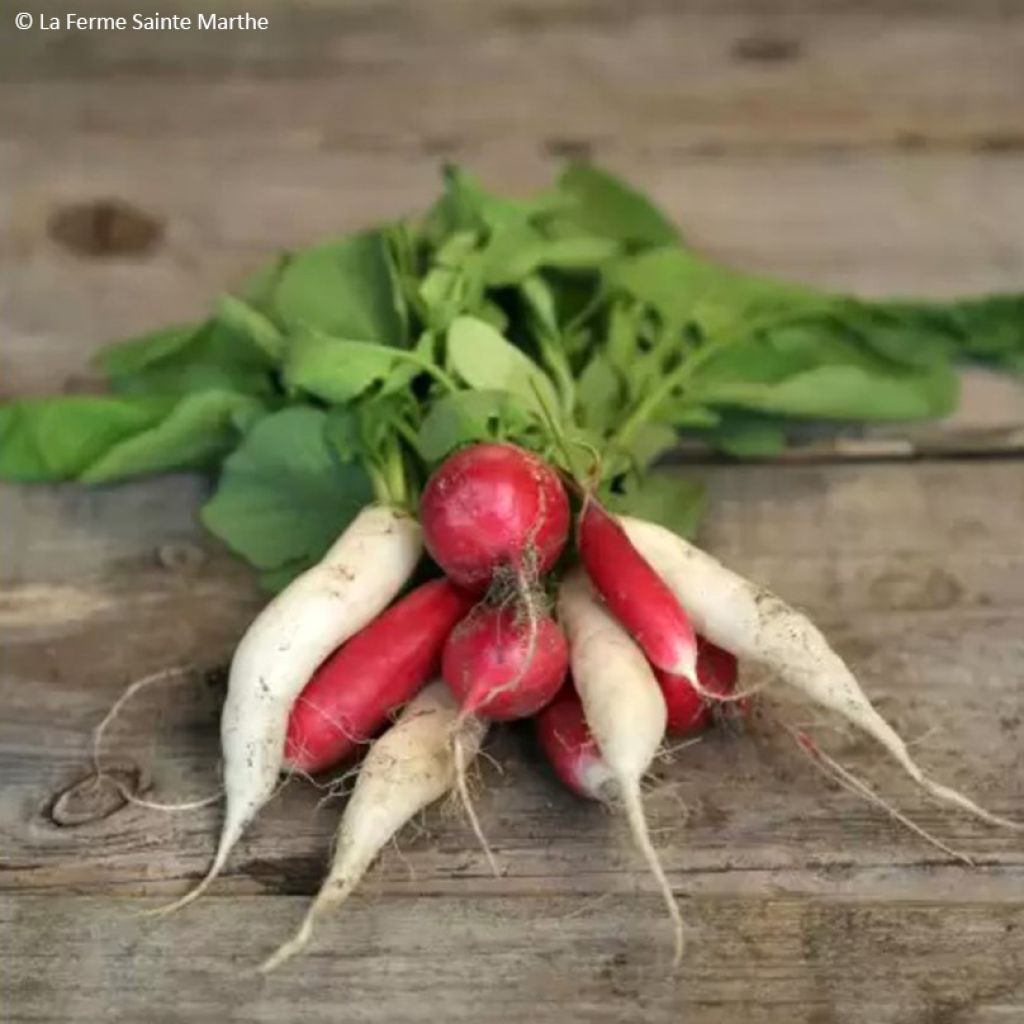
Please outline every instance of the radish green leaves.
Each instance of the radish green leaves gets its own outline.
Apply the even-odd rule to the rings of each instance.
[[[692,533],[702,501],[696,485],[649,468],[685,432],[729,454],[752,458],[779,451],[793,419],[891,420],[943,416],[956,405],[956,359],[978,359],[1007,370],[1024,371],[1024,295],[999,295],[952,302],[861,301],[722,267],[693,252],[651,200],[604,171],[578,164],[567,169],[553,188],[529,200],[510,200],[488,192],[463,170],[447,168],[441,197],[426,214],[281,256],[235,296],[224,296],[203,323],[170,327],[107,348],[97,360],[112,394],[17,401],[0,406],[0,477],[25,481],[106,481],[175,469],[220,470],[218,490],[202,513],[205,524],[277,587],[317,557],[370,496],[412,506],[432,464],[468,440],[505,439],[539,451],[588,482],[599,483],[610,505]]]

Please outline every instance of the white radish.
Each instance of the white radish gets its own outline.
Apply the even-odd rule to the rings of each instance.
[[[326,911],[337,908],[350,896],[381,849],[413,817],[453,788],[456,780],[456,768],[450,733],[459,716],[459,703],[442,681],[436,681],[423,690],[406,706],[394,725],[370,747],[339,825],[333,861],[329,873],[294,937],[280,947],[259,969],[267,973],[301,951],[310,942],[316,921]],[[473,716],[464,720],[460,730],[463,755],[470,761],[477,753],[486,731],[486,724]]]
[[[598,600],[584,572],[575,568],[564,578],[558,593],[558,614],[569,639],[572,677],[582,704],[586,721],[608,769],[614,777],[616,795],[621,800],[633,838],[657,882],[674,926],[674,963],[679,964],[683,953],[683,921],[669,883],[650,838],[642,806],[640,783],[657,753],[666,731],[667,708],[656,678],[641,649]]]
[[[1022,825],[991,813],[957,791],[930,779],[911,757],[903,740],[874,708],[848,667],[830,646],[821,632],[809,619],[768,590],[731,571],[708,554],[662,526],[630,517],[620,519],[631,541],[665,581],[689,614],[697,631],[741,659],[749,659],[766,665],[782,680],[822,706],[836,712],[879,742],[915,781],[936,798],[959,807],[992,824],[1018,829]]]
[[[226,808],[218,848],[208,872],[196,887],[161,912],[175,910],[197,898],[219,873],[240,836],[272,794],[283,763],[288,716],[296,698],[324,659],[385,609],[414,571],[422,551],[421,527],[410,516],[389,506],[371,505],[361,511],[319,563],[307,570],[272,600],[250,625],[233,656],[221,722],[221,735]]]

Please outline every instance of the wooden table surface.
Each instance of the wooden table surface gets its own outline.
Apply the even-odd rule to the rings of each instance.
[[[868,741],[792,708],[831,752],[921,824],[977,859],[965,869],[815,771],[786,740],[759,726],[713,734],[658,768],[649,803],[667,870],[689,925],[689,957],[670,975],[665,915],[616,818],[567,796],[540,767],[527,729],[497,734],[479,784],[478,809],[506,873],[495,880],[459,816],[433,810],[384,854],[358,898],[324,925],[310,954],[265,980],[250,969],[293,929],[322,874],[339,808],[306,783],[290,783],[251,830],[211,894],[178,915],[156,922],[137,913],[185,890],[211,856],[219,808],[174,816],[123,805],[112,790],[87,791],[90,731],[127,683],[161,667],[184,665],[188,673],[139,697],[112,732],[109,753],[125,780],[167,800],[215,789],[220,669],[260,600],[245,570],[202,536],[194,517],[207,483],[182,475],[109,488],[3,487],[0,539],[0,1021],[15,1022],[634,1022],[887,1024],[1009,1024],[1024,1020],[1024,852],[1021,840],[936,806],[915,791]],[[102,341],[196,314],[273,251],[423,205],[436,188],[439,160],[462,160],[499,187],[538,187],[565,156],[590,156],[635,179],[679,219],[692,243],[734,264],[861,292],[947,294],[1024,286],[1024,6],[1017,0],[791,0],[637,0],[458,0],[275,4],[252,0],[272,24],[263,34],[0,32],[0,306],[3,310],[0,395],[89,388],[88,356]],[[906,437],[855,437],[808,447],[778,465],[694,464],[712,493],[704,545],[816,616],[926,767],[1001,812],[1024,819],[1024,465],[1024,395],[1019,383],[973,373],[960,415]],[[139,7],[107,0],[104,15]]]

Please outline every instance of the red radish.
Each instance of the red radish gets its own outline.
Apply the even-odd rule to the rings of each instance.
[[[668,712],[667,732],[672,735],[685,735],[702,730],[711,724],[711,712],[708,698],[701,695],[687,678],[655,668],[655,674],[665,699]],[[705,692],[724,697],[732,693],[737,679],[737,660],[732,654],[713,644],[701,636],[697,636],[698,651],[697,672],[699,684]]]
[[[702,634],[743,658],[759,662],[772,669],[780,679],[818,704],[835,712],[874,738],[926,792],[993,824],[1020,830],[1024,825],[991,813],[961,793],[928,777],[910,755],[905,742],[875,709],[850,670],[811,621],[774,594],[730,570],[707,553],[657,524],[622,516],[621,523],[631,539],[687,609]]]
[[[535,623],[520,620],[516,611],[509,607],[480,606],[469,614],[452,632],[444,646],[442,661],[442,675],[461,705],[462,716],[476,714],[489,720],[504,721],[532,715],[551,700],[562,686],[568,667],[568,646],[564,633],[551,616],[546,614],[537,618]]]
[[[196,899],[217,876],[246,827],[272,795],[283,764],[288,718],[293,703],[320,663],[342,643],[365,626],[390,603],[414,571],[422,550],[420,526],[410,517],[396,508],[375,505],[364,508],[319,562],[289,584],[252,622],[235,651],[230,670],[227,695],[221,716],[221,739],[226,807],[220,838],[212,863],[203,879],[181,899],[157,911],[164,914]]]
[[[614,791],[624,811],[635,842],[656,881],[672,921],[675,943],[675,964],[681,960],[684,944],[683,920],[650,836],[643,810],[640,784],[664,738],[667,716],[666,704],[649,664],[640,649],[598,599],[582,570],[575,569],[566,576],[559,589],[558,610],[570,641],[573,680],[583,707],[586,721],[614,781]]]
[[[687,615],[674,594],[635,547],[617,521],[591,496],[586,497],[579,521],[578,545],[582,561],[592,582],[612,613],[633,637],[651,662],[659,669],[691,679],[695,677],[697,657],[696,637]]]
[[[582,705],[574,688],[570,685],[564,688],[557,698],[536,716],[536,730],[539,742],[558,778],[571,790],[581,797],[607,802],[615,795],[615,779],[602,757],[597,744],[586,723]]]
[[[497,570],[507,566],[519,575],[540,576],[551,569],[565,545],[569,528],[569,508],[566,493],[556,472],[538,456],[509,444],[481,443],[463,449],[446,459],[430,478],[423,492],[420,508],[426,546],[432,557],[454,583],[479,592],[488,586]]]
[[[350,756],[355,750],[387,722],[389,715],[412,697],[437,671],[444,642],[455,625],[472,607],[473,599],[442,578],[425,583],[394,604],[329,657],[318,669],[292,707],[284,756],[289,766],[311,774],[329,768]]]
[[[267,973],[302,950],[312,938],[315,922],[322,914],[343,904],[350,896],[380,851],[410,819],[450,790],[455,780],[455,764],[449,736],[457,714],[455,701],[440,680],[426,687],[406,706],[395,724],[373,743],[363,763],[338,828],[332,865],[327,877],[294,937],[279,948],[259,969]],[[486,724],[476,721],[465,724],[463,753],[469,760],[476,755],[486,730]]]

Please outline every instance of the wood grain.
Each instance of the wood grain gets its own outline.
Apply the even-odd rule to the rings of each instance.
[[[1013,902],[994,907],[965,900],[953,906],[796,899],[781,893],[757,903],[725,897],[688,899],[683,905],[692,929],[690,956],[676,975],[666,973],[663,926],[653,901],[633,894],[598,901],[569,897],[432,899],[412,897],[364,898],[324,925],[316,948],[305,959],[264,980],[246,973],[254,958],[270,951],[286,927],[300,918],[303,901],[293,897],[209,898],[186,913],[157,923],[140,921],[133,913],[153,901],[20,896],[0,904],[0,978],[15,1004],[8,1024],[97,1020],[128,1024],[157,1015],[162,1024],[288,1021],[297,1006],[310,1024],[345,1021],[403,1024],[438,1020],[495,1024],[518,1021],[677,1024],[723,1024],[804,1021],[822,1024],[1012,1024],[1020,1015],[1024,908]],[[60,965],[54,962],[53,949],[65,951]]]
[[[63,542],[62,616],[43,615],[47,552],[24,559],[0,606],[5,651],[0,742],[2,869],[6,985],[23,1020],[130,1019],[183,984],[189,993],[166,1012],[167,1020],[270,1020],[300,991],[308,1020],[330,1019],[342,991],[359,1020],[469,1019],[477,978],[487,978],[489,1021],[520,1015],[527,992],[538,1020],[563,1020],[567,1007],[594,1020],[697,1020],[996,1021],[1024,1012],[1020,982],[1023,857],[1016,840],[922,799],[871,744],[820,719],[812,731],[828,749],[926,827],[979,859],[976,869],[963,868],[820,776],[768,722],[721,731],[659,767],[649,806],[667,868],[691,923],[693,956],[674,983],[663,980],[665,924],[618,821],[564,794],[539,766],[528,729],[503,730],[489,748],[502,769],[484,768],[477,805],[506,873],[493,879],[459,816],[434,809],[386,855],[342,919],[326,924],[315,954],[259,987],[237,979],[293,925],[322,871],[337,810],[316,807],[320,794],[305,782],[289,785],[251,831],[210,900],[162,925],[141,924],[132,914],[201,872],[210,853],[219,811],[173,816],[127,807],[72,828],[53,822],[53,798],[88,776],[89,730],[130,677],[177,661],[203,669],[222,664],[254,605],[254,592],[215,553],[184,570],[161,568],[137,537],[117,538],[117,523],[144,498],[162,497],[168,512],[148,530],[148,544],[198,543],[182,478],[96,493],[87,508],[71,489],[8,493],[5,500],[17,537],[54,536],[73,520],[79,531]],[[715,510],[703,539],[711,549],[820,618],[884,712],[910,737],[923,764],[1003,813],[1024,817],[1020,735],[1024,695],[1015,682],[1024,647],[1023,465],[977,462],[898,465],[704,468]],[[198,672],[140,697],[111,736],[109,757],[130,779],[149,774],[157,798],[200,794],[215,786],[217,678]],[[77,966],[43,989],[36,981],[50,954]]]
[[[866,145],[1021,147],[1020,110],[1024,24],[1018,4],[872,4],[731,2],[720,7],[709,3],[493,0],[261,5],[272,23],[266,32],[31,32],[4,35],[0,63],[11,86],[2,108],[9,130],[38,132],[60,110],[96,134],[150,133],[149,111],[160,109],[162,139],[181,144],[201,131],[262,127],[278,139],[311,136],[325,146],[383,151],[469,153],[488,140],[537,140],[556,152],[610,146],[629,153],[721,148],[852,147]],[[135,11],[129,0],[104,6],[103,14]],[[181,1],[160,6],[164,13],[195,10]],[[232,89],[209,88],[227,75]],[[36,8],[65,13],[58,1]]]
[[[250,832],[208,898],[159,924],[136,914],[183,890],[207,865],[220,811],[171,816],[126,805],[112,784],[90,785],[90,731],[128,681],[177,664],[186,671],[141,693],[110,734],[106,761],[120,783],[161,799],[200,795],[215,789],[221,669],[260,600],[250,576],[202,533],[194,514],[209,484],[181,475],[114,488],[0,487],[0,1019],[11,1024],[50,1022],[490,1021],[805,1024],[1010,1024],[1024,1018],[1024,858],[1019,841],[930,803],[868,742],[773,695],[769,702],[920,823],[978,861],[968,870],[820,776],[766,716],[722,729],[658,767],[649,802],[658,843],[690,927],[690,954],[679,974],[669,977],[664,914],[615,817],[569,798],[541,767],[528,727],[498,730],[478,780],[478,809],[506,872],[492,879],[459,814],[437,807],[386,852],[346,911],[326,923],[311,955],[264,981],[248,972],[296,923],[321,878],[339,808],[307,782],[291,781]],[[859,293],[947,295],[1022,287],[1024,7],[1005,0],[685,0],[464,0],[250,3],[274,21],[267,35],[0,33],[0,178],[0,304],[5,309],[0,395],[94,388],[86,361],[102,342],[197,315],[274,252],[421,207],[435,194],[440,161],[463,161],[494,186],[517,192],[543,186],[565,158],[593,157],[651,191],[699,249],[738,266]],[[712,491],[704,542],[727,561],[814,614],[928,769],[1004,813],[1024,819],[1023,692],[1019,684],[1024,644],[1024,462],[977,457],[1021,448],[1024,390],[1002,377],[969,373],[961,412],[948,423],[867,436],[808,436],[789,466],[696,465]],[[871,461],[965,451],[972,460]],[[107,0],[103,14],[137,9],[132,0]],[[140,219],[115,231],[111,208]],[[41,0],[32,11],[65,13],[58,0]],[[164,0],[164,13],[193,9],[185,0]]]

